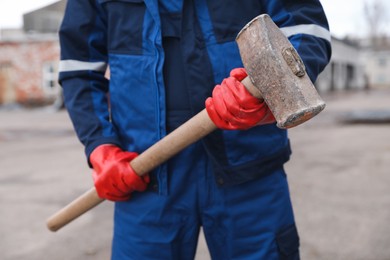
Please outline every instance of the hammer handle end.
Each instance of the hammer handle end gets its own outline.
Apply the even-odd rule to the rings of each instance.
[[[48,218],[47,223],[46,221],[47,228],[51,231],[55,232],[81,215],[93,208],[99,204],[104,200],[99,197],[94,187],[80,196],[65,207]]]

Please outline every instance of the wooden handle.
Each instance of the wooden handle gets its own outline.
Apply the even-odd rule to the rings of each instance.
[[[48,229],[54,232],[58,230],[75,219],[88,211],[103,202],[104,200],[99,197],[94,187],[93,187],[63,208],[51,216],[47,221],[47,225]]]
[[[130,164],[136,173],[140,176],[144,175],[169,159],[189,145],[199,140],[216,129],[216,127],[209,117],[206,110],[204,109],[192,118],[156,143],[130,162]],[[99,204],[105,200],[98,197],[95,187],[91,189],[51,216],[47,221],[47,226],[49,230],[56,231]]]
[[[156,143],[130,162],[130,164],[134,170],[139,176],[143,176],[160,165],[191,144],[199,140],[216,129],[216,127],[209,117],[206,110],[204,109],[185,123]],[[105,200],[98,197],[95,188],[92,188],[50,217],[47,221],[47,226],[49,230],[56,231],[99,204]],[[254,87],[248,76],[242,82],[251,94],[260,99],[261,99],[261,95],[257,88]]]
[[[242,80],[241,82],[252,95],[257,98],[261,100],[263,100],[263,98],[258,88],[257,88],[253,85],[252,81],[248,75],[247,77]]]

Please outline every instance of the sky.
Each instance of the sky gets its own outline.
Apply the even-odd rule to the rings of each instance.
[[[321,0],[321,2],[327,15],[332,35],[339,37],[343,37],[347,35],[355,36],[363,36],[367,31],[364,15],[364,1],[371,3],[375,0]],[[22,26],[22,14],[32,11],[57,1],[53,0],[0,0],[0,29],[9,28],[17,28]],[[386,0],[382,0],[382,2],[386,7],[386,11],[388,19],[387,21],[387,25],[390,35],[390,1]]]

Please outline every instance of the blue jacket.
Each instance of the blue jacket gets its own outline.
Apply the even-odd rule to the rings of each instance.
[[[61,57],[59,80],[64,90],[65,102],[79,138],[84,145],[87,157],[96,146],[105,143],[116,144],[124,149],[140,153],[166,135],[166,114],[165,91],[163,76],[164,52],[162,45],[162,32],[167,20],[163,17],[170,16],[169,23],[176,23],[181,33],[186,75],[190,97],[191,113],[195,114],[204,108],[204,100],[210,96],[213,87],[229,74],[231,69],[243,66],[235,39],[238,32],[252,19],[262,13],[268,13],[275,22],[289,38],[304,62],[308,73],[313,82],[329,61],[331,52],[330,45],[330,35],[326,18],[319,0],[306,0],[302,1],[282,0],[269,1],[261,0],[181,0],[164,1],[165,9],[169,13],[162,13],[157,0],[69,0],[60,31]],[[253,128],[246,131],[227,131],[217,130],[203,140],[206,151],[212,159],[218,183],[222,185],[236,184],[261,176],[282,165],[288,160],[291,153],[286,130],[282,130],[272,124]],[[164,175],[167,168],[163,165],[155,170],[160,182],[166,181]],[[108,65],[110,69],[110,81],[104,77]]]

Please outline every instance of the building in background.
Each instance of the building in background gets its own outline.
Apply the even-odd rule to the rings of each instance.
[[[368,79],[368,81],[371,87],[379,88],[388,87],[390,86],[390,48],[386,48],[377,50],[369,49],[362,53],[362,58],[364,66]]]
[[[0,36],[0,105],[17,103],[27,106],[39,106],[57,102],[61,103],[61,92],[60,87],[57,82],[58,76],[59,49],[58,38],[58,29],[63,16],[66,0],[62,0],[54,3],[43,8],[27,13],[23,17],[23,28],[19,29],[14,29],[2,30]]]
[[[27,13],[23,15],[23,27],[24,31],[32,33],[36,32],[41,33],[51,33],[56,34],[60,25],[64,12],[66,4],[66,0],[62,0],[49,5],[34,11]]]
[[[323,72],[319,76],[315,85],[319,91],[323,92],[339,90],[353,90],[366,89],[369,83],[367,73],[365,70],[364,62],[361,58],[362,49],[355,43],[352,43],[346,40],[342,40],[332,37],[332,56],[330,62]]]
[[[60,93],[60,89],[57,82],[58,64],[59,51],[58,40],[55,36],[49,35],[40,35],[38,38],[32,38],[27,36],[20,39],[6,40],[0,42],[0,104],[18,103],[28,106],[33,106],[42,105],[54,102]]]

